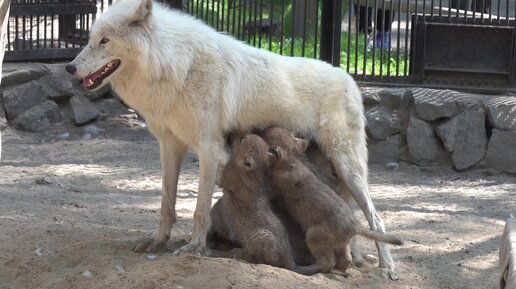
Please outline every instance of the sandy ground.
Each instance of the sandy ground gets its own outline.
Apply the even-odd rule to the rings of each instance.
[[[156,254],[136,254],[130,250],[137,240],[150,235],[158,225],[161,183],[158,146],[153,137],[133,120],[113,119],[96,124],[107,132],[84,140],[82,129],[65,125],[59,126],[44,134],[30,134],[8,129],[2,135],[4,141],[0,177],[0,288],[174,288],[178,289],[201,288],[380,288],[498,288],[498,249],[505,219],[509,213],[516,213],[516,177],[496,172],[477,170],[460,174],[443,167],[419,168],[405,163],[395,170],[373,164],[370,168],[370,189],[377,208],[385,220],[388,231],[398,234],[406,241],[406,245],[391,249],[401,276],[399,281],[386,280],[377,268],[365,273],[350,268],[351,277],[345,278],[329,274],[320,274],[308,277],[266,265],[255,265],[236,260],[190,256],[174,257],[171,252],[187,240],[192,228],[192,217],[198,182],[198,163],[194,155],[187,156],[180,179],[177,208],[180,219],[172,231],[172,239],[165,250]],[[363,249],[376,255],[373,242],[363,240]],[[60,139],[59,135],[66,132],[71,133],[67,139]],[[214,198],[221,196],[219,189]]]

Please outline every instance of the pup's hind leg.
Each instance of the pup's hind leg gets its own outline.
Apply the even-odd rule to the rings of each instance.
[[[334,266],[336,262],[335,253],[334,249],[336,241],[331,232],[328,232],[328,229],[323,228],[319,227],[313,227],[308,229],[306,233],[306,240],[307,246],[315,259],[315,265],[305,267],[305,269],[312,270],[316,267],[318,272],[325,273],[329,272]]]
[[[163,131],[159,136],[160,156],[162,168],[162,196],[160,216],[160,221],[158,231],[152,239],[145,239],[138,243],[132,250],[136,252],[154,252],[165,246],[170,237],[171,226],[176,222],[176,214],[175,210],[177,187],[179,174],[181,165],[185,152],[185,146],[170,133],[171,132]]]
[[[345,272],[350,266],[352,262],[351,248],[349,243],[347,245],[343,247],[336,250],[336,262],[335,269]]]

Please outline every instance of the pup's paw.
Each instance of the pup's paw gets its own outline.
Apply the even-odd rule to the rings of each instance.
[[[398,281],[399,280],[399,276],[397,270],[394,268],[378,268],[381,270],[382,274],[383,277],[386,278],[390,279],[394,281]]]
[[[151,238],[147,238],[138,242],[132,249],[134,252],[141,253],[148,252],[146,253],[156,252],[160,251],[163,247],[164,248],[167,242]]]
[[[191,254],[199,256],[209,256],[209,251],[206,247],[205,245],[189,243],[181,247],[175,251],[174,251],[173,255],[178,256],[184,255],[187,254]]]

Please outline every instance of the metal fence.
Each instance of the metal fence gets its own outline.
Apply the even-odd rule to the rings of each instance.
[[[319,58],[345,69],[359,81],[453,87],[459,86],[502,88],[513,87],[514,79],[516,42],[514,18],[516,7],[514,0],[288,0],[168,0],[169,3],[198,18],[220,31],[230,34],[246,43],[284,55]],[[16,0],[12,3],[8,31],[9,39],[5,61],[22,60],[62,59],[73,57],[87,41],[87,34],[92,22],[111,4],[111,0]]]

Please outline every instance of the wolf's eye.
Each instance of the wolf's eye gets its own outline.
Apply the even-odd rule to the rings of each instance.
[[[101,39],[100,44],[105,44],[109,42],[110,40],[111,39],[105,37]]]

